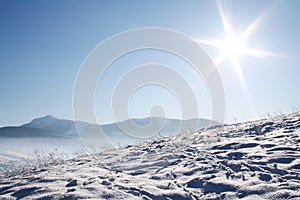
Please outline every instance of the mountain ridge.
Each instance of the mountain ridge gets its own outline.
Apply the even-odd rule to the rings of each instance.
[[[147,127],[148,124],[150,124],[151,120],[161,123],[163,126],[163,123],[171,125],[168,126],[176,125],[179,129],[178,125],[183,124],[185,127],[193,121],[197,121],[197,127],[193,128],[194,132],[197,128],[201,128],[211,126],[220,125],[220,123],[207,119],[201,118],[183,119],[185,120],[178,119],[158,117],[154,117],[134,118],[125,120],[118,122],[106,124],[94,124],[87,122],[79,121],[75,121],[67,119],[61,119],[56,117],[52,115],[46,115],[42,117],[35,118],[28,123],[23,124],[19,126],[9,126],[0,128],[0,136],[2,136],[1,131],[4,130],[11,129],[15,130],[19,128],[30,128],[48,132],[49,133],[63,134],[70,135],[76,135],[78,132],[78,127],[81,130],[89,126],[98,126],[102,127],[107,130],[107,127],[115,127],[112,129],[118,129],[119,125],[124,125],[134,122],[134,124],[143,127]],[[170,127],[166,127],[166,129],[170,129]]]

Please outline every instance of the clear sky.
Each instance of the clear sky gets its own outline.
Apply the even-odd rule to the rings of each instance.
[[[37,117],[49,114],[62,118],[72,119],[72,99],[73,85],[80,66],[85,58],[94,47],[107,38],[122,31],[134,28],[151,27],[159,27],[173,29],[199,41],[209,39],[225,39],[226,35],[217,2],[209,0],[187,1],[183,0],[145,1],[138,0],[118,1],[78,1],[58,0],[32,1],[0,0],[0,126],[19,125]],[[264,0],[234,0],[221,2],[231,17],[231,25],[237,35],[243,32],[260,14],[264,13],[264,17],[261,21],[251,32],[243,46],[276,53],[276,56],[239,55],[239,69],[233,65],[232,59],[228,56],[217,66],[224,85],[226,100],[226,122],[233,122],[234,118],[241,121],[259,118],[267,113],[292,112],[294,107],[299,107],[300,103],[299,80],[300,70],[299,60],[300,50],[300,1],[296,0],[268,1]],[[111,69],[103,79],[106,85],[99,85],[95,100],[96,111],[103,123],[113,122],[109,105],[109,97],[114,84],[122,74],[122,70],[127,69],[134,65],[153,62],[171,65],[177,70],[182,72],[183,76],[191,82],[195,81],[195,88],[201,111],[200,117],[209,117],[211,113],[209,95],[205,89],[205,84],[189,74],[189,66],[174,55],[150,50],[128,55],[114,63]],[[133,117],[146,117],[149,113],[149,106],[156,104],[163,104],[166,108],[167,117],[180,118],[180,111],[174,96],[163,89],[156,86],[148,86],[142,91],[137,91],[130,102],[130,112]],[[224,49],[204,42],[199,42],[215,63]],[[241,82],[240,72],[245,86]]]

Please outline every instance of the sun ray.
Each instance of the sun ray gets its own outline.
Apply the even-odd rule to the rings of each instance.
[[[245,48],[245,50],[247,53],[249,55],[257,57],[274,57],[281,58],[285,57],[284,55],[272,52],[266,51],[250,48]]]
[[[221,1],[222,0],[217,0],[217,5],[219,12],[223,25],[225,32],[227,36],[227,37],[231,37],[233,34],[233,33],[231,26],[229,18],[228,20],[228,15],[226,15],[225,10],[225,9],[222,4]]]
[[[246,29],[242,34],[241,37],[242,40],[246,40],[252,32],[254,32],[258,27],[267,17],[273,8],[275,6],[269,6],[265,8],[256,18]]]
[[[266,17],[266,13],[264,12],[262,12],[247,28],[242,34],[241,37],[242,41],[243,40],[247,39],[251,33],[255,31],[262,22]]]
[[[221,44],[220,45],[221,41],[220,40],[212,39],[195,39],[196,42],[208,45],[215,46],[220,46]]]
[[[231,59],[234,67],[238,75],[238,77],[239,77],[241,81],[244,81],[243,75],[240,64],[239,59],[236,55],[235,57],[232,57]]]

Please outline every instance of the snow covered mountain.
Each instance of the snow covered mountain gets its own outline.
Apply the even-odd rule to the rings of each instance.
[[[109,135],[110,133],[123,132],[119,127],[128,127],[131,122],[132,122],[141,127],[145,127],[152,123],[159,124],[162,128],[161,133],[167,135],[174,135],[180,132],[185,131],[189,132],[199,130],[199,129],[211,126],[220,125],[220,123],[205,119],[199,119],[183,120],[156,117],[152,118],[138,118],[127,120],[121,122],[115,123],[110,124],[100,125],[102,129],[105,133]],[[39,129],[55,133],[76,135],[77,133],[74,121],[63,119],[59,119],[50,115],[48,115],[43,117],[34,119],[30,123],[22,125],[21,127]],[[82,128],[83,129],[93,124],[86,123],[84,122],[77,122],[77,127],[79,123],[80,123]]]
[[[78,135],[78,128],[80,129],[79,131],[83,131],[91,126],[97,126],[96,124],[92,124],[84,122],[76,122],[77,127],[75,126],[75,122],[71,120],[59,119],[55,117],[50,115],[46,115],[46,116],[39,118],[34,119],[29,123],[22,125],[18,127],[6,127],[0,128],[0,136],[13,137],[26,137],[51,136]],[[160,130],[161,135],[174,135],[184,131],[185,132],[192,132],[206,127],[220,125],[220,123],[205,119],[197,119],[185,120],[162,118],[156,117],[154,118],[149,118],[131,119],[116,123],[101,125],[99,125],[104,132],[108,135],[117,133],[121,135],[128,135],[119,127],[128,127],[132,122],[141,127],[147,127],[151,122],[157,124],[161,127],[164,127]]]
[[[21,127],[25,127],[34,128],[45,130],[47,131],[60,133],[65,134],[74,134],[75,130],[76,130],[74,126],[74,122],[70,120],[60,119],[50,115],[46,115],[46,116],[39,118],[33,119],[30,123],[22,125]]]

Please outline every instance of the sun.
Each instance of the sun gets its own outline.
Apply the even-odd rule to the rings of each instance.
[[[211,39],[195,39],[196,42],[207,45],[211,45],[217,47],[222,52],[214,61],[216,66],[220,65],[225,59],[229,59],[232,64],[241,80],[243,81],[243,76],[240,63],[240,57],[245,55],[257,57],[261,57],[272,56],[277,57],[281,55],[275,53],[251,48],[247,45],[247,41],[250,34],[254,32],[258,27],[266,16],[269,10],[270,9],[265,9],[245,30],[240,33],[242,34],[236,34],[230,20],[230,13],[226,12],[225,6],[221,2],[220,0],[217,0],[217,5],[218,9],[223,25],[223,27],[225,32],[225,36],[223,40]]]
[[[222,54],[218,57],[216,61],[216,65],[219,65],[222,61],[226,59],[226,58],[230,60],[232,64],[240,78],[242,78],[242,73],[239,59],[242,55],[247,54],[248,54],[246,42],[242,39],[241,35],[236,35],[232,34],[234,35],[227,36],[226,40],[220,41],[218,46],[220,47]]]
[[[232,37],[233,38],[229,38],[222,43],[224,44],[221,44],[222,50],[224,52],[225,56],[230,58],[233,59],[236,57],[237,57],[243,53],[244,49],[244,42],[238,38]]]

